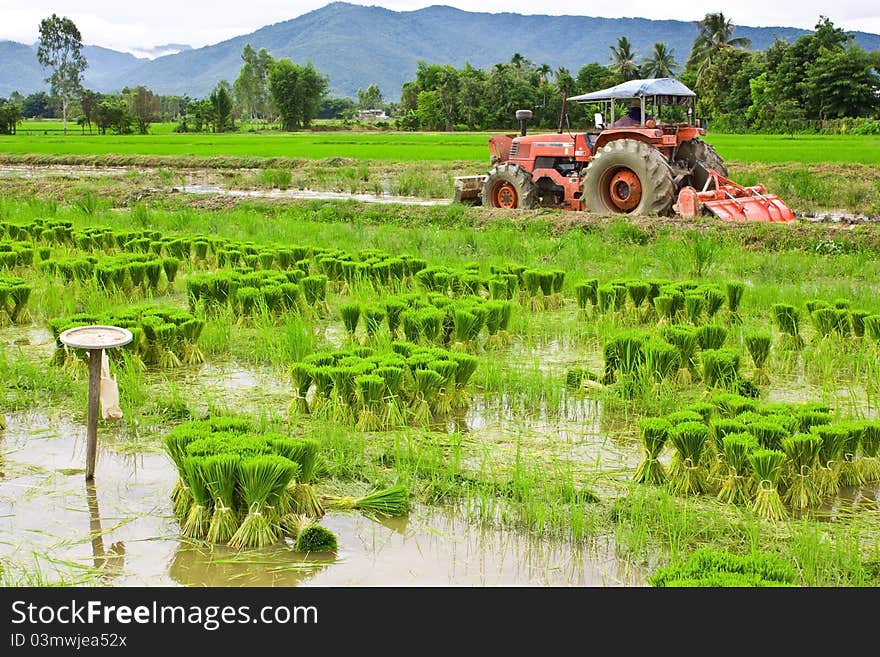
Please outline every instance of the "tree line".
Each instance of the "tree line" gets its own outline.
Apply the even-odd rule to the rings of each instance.
[[[533,110],[533,123],[544,128],[558,127],[563,97],[599,90],[631,79],[675,76],[698,94],[697,112],[719,131],[743,131],[792,132],[838,125],[845,119],[872,119],[858,124],[865,131],[880,132],[880,52],[866,52],[844,31],[822,16],[812,32],[791,43],[778,39],[764,51],[751,51],[749,39],[734,36],[735,25],[721,13],[712,13],[697,23],[698,34],[682,67],[673,50],[663,43],[655,43],[649,56],[639,59],[626,35],[610,48],[608,63],[588,62],[575,75],[562,66],[554,70],[546,64],[536,64],[516,52],[509,62],[499,63],[484,71],[466,63],[463,68],[418,62],[415,79],[403,84],[397,124],[400,128],[412,130],[482,130],[516,126],[515,109],[527,108]],[[566,108],[571,125],[584,125],[592,115],[592,108],[577,104]]]
[[[241,69],[233,83],[221,79],[206,98],[157,95],[144,86],[123,89],[120,93],[102,94],[82,88],[82,73],[85,68],[80,34],[71,20],[53,15],[41,22],[38,60],[50,73],[51,96],[43,92],[0,100],[0,132],[12,133],[22,117],[51,117],[60,113],[65,123],[71,114],[83,130],[118,133],[148,132],[151,122],[176,121],[178,131],[227,132],[246,122],[292,130],[309,128],[316,118],[356,119],[358,110],[384,110],[401,130],[484,130],[516,128],[515,110],[526,108],[533,110],[533,125],[544,128],[560,127],[564,97],[606,88],[633,78],[676,76],[698,94],[697,113],[717,131],[793,132],[822,129],[880,132],[880,52],[865,52],[851,36],[822,15],[814,30],[791,43],[778,39],[764,51],[752,51],[748,39],[734,36],[735,25],[720,12],[707,14],[697,23],[698,33],[682,66],[667,43],[655,43],[648,57],[639,57],[626,35],[609,48],[609,61],[585,63],[575,74],[564,68],[535,63],[517,52],[509,60],[481,70],[467,63],[461,68],[418,61],[415,79],[403,83],[399,103],[387,103],[375,83],[357,91],[357,99],[329,97],[329,79],[309,62],[302,66],[287,59],[274,59],[265,49],[243,48]],[[587,125],[593,109],[574,103],[565,107],[569,126]]]

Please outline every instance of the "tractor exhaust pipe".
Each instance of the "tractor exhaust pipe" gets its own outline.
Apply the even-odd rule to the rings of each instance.
[[[516,111],[516,118],[519,123],[520,127],[520,136],[525,136],[527,131],[527,125],[529,121],[533,117],[532,110],[522,109]]]

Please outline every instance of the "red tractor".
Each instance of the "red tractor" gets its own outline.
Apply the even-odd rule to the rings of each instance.
[[[485,175],[456,178],[456,200],[505,209],[552,207],[606,214],[670,215],[674,212],[690,216],[710,212],[728,220],[792,221],[795,215],[778,197],[768,194],[762,185],[744,188],[729,180],[724,162],[711,145],[701,139],[707,131],[693,120],[695,93],[673,77],[630,81],[607,89],[565,99],[596,105],[595,130],[563,134],[561,119],[558,133],[527,135],[526,127],[533,114],[528,110],[517,111],[521,135],[496,135],[489,138],[492,169]],[[617,104],[628,104],[628,113],[608,126],[605,117],[613,120]]]

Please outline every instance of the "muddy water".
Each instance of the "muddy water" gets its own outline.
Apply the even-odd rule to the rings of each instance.
[[[280,199],[331,200],[348,200],[372,203],[387,203],[428,206],[439,205],[447,205],[453,202],[449,199],[424,199],[386,194],[348,193],[312,190],[308,189],[266,190],[251,190],[229,189],[220,185],[206,184],[188,184],[173,188],[176,191],[200,195],[214,195],[234,197]]]
[[[629,571],[614,558],[611,546],[586,550],[551,541],[537,541],[522,533],[475,527],[450,508],[417,508],[404,519],[375,520],[355,512],[328,513],[321,522],[338,535],[338,553],[314,558],[295,553],[288,545],[257,551],[235,552],[226,548],[208,548],[181,538],[167,497],[176,479],[176,470],[162,453],[126,454],[116,450],[112,431],[99,432],[100,447],[94,487],[86,486],[83,469],[85,429],[62,418],[30,414],[10,414],[2,440],[2,476],[0,480],[0,559],[23,565],[35,563],[45,579],[75,581],[99,568],[98,582],[109,585],[192,586],[387,586],[493,586],[516,585],[598,586],[641,586],[644,574]]]

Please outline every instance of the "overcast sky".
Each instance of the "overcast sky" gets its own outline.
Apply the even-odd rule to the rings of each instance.
[[[0,38],[29,43],[37,41],[39,21],[53,13],[71,18],[80,30],[84,43],[138,53],[140,49],[168,43],[179,43],[199,47],[251,32],[265,25],[288,20],[328,4],[329,0],[154,0],[147,2],[124,0],[0,0]],[[470,11],[552,15],[581,15],[611,17],[639,17],[655,19],[698,20],[706,14],[721,11],[737,25],[813,28],[821,15],[828,16],[837,27],[880,34],[880,0],[738,0],[734,2],[693,3],[688,0],[620,0],[604,3],[587,3],[582,0],[557,0],[549,6],[529,0],[484,0],[480,2],[453,0],[353,0],[352,4],[384,7],[397,11],[409,11],[436,4],[454,6]]]

